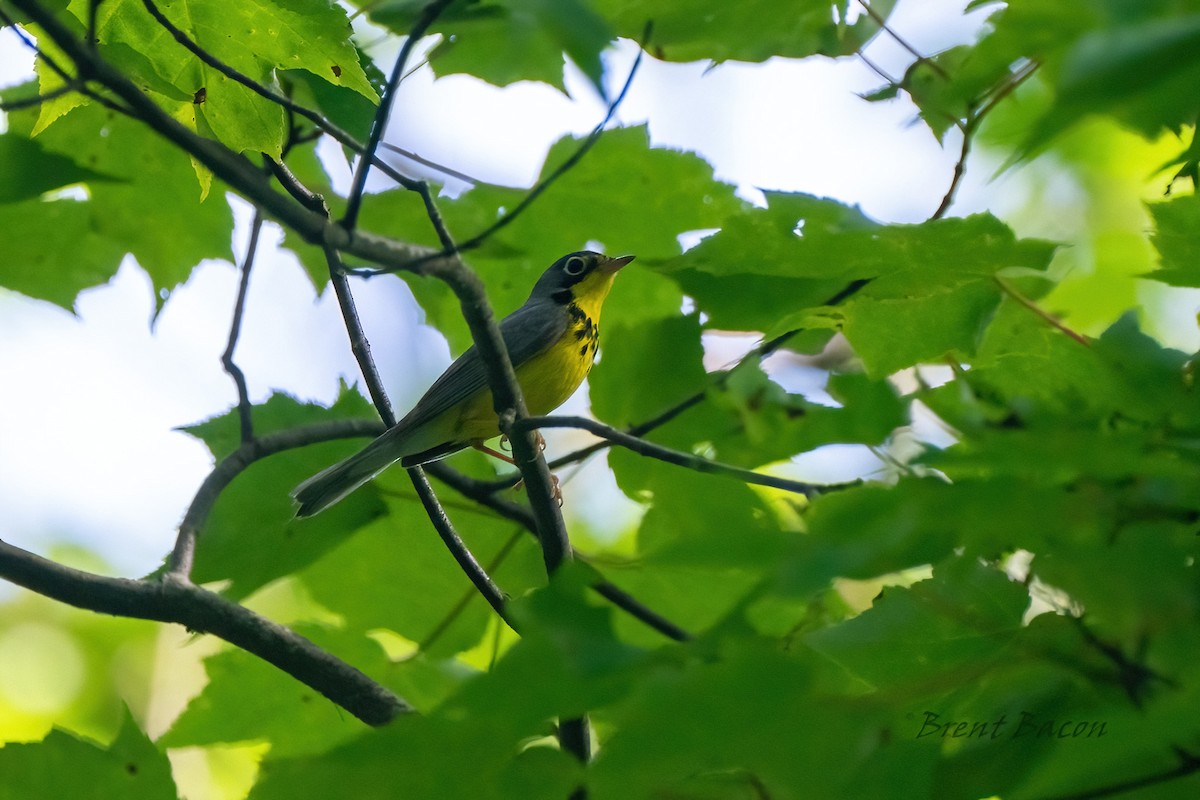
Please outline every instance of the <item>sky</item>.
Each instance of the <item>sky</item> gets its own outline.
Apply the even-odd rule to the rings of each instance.
[[[135,262],[128,258],[111,282],[81,293],[73,312],[0,289],[0,539],[49,555],[59,542],[80,543],[104,556],[112,574],[135,576],[152,570],[170,548],[183,511],[213,463],[203,444],[174,429],[227,411],[237,397],[220,364],[237,287],[237,270],[228,262],[206,262],[170,298],[155,320],[153,286]],[[948,185],[958,148],[952,136],[943,149],[915,119],[917,111],[904,100],[868,104],[857,95],[882,86],[883,80],[857,59],[772,60],[764,64],[668,64],[646,58],[615,124],[648,124],[653,146],[696,151],[752,201],[765,189],[807,192],[861,205],[866,213],[883,222],[915,222],[933,213]],[[387,141],[492,183],[531,186],[550,144],[565,133],[586,133],[604,116],[605,104],[577,70],[567,66],[568,97],[549,87],[525,83],[499,89],[462,75],[435,80],[427,67],[412,74],[402,86]],[[263,401],[273,390],[328,404],[341,377],[357,381],[357,371],[330,293],[319,296],[290,255],[278,249],[279,230],[268,224],[252,278],[237,362],[247,375],[252,400]],[[423,314],[399,279],[356,282],[356,300],[396,409],[408,408],[452,358],[444,338],[422,323]],[[900,0],[890,24],[921,52],[932,53],[972,39],[985,14],[961,15],[967,0]],[[623,525],[636,511],[619,501],[601,460],[596,460],[587,493],[572,491],[573,479],[564,473],[568,517]],[[861,448],[835,449],[797,465],[795,474],[814,479],[844,480],[877,465]],[[0,31],[0,88],[25,80],[32,72],[32,56],[9,30]],[[973,170],[960,192],[954,214],[982,210],[998,195],[989,170]],[[886,35],[872,42],[866,53],[893,74],[901,74],[912,57]],[[606,55],[607,85],[620,87],[637,47],[622,41]],[[709,337],[708,364],[719,367],[748,344]],[[250,211],[236,200],[235,253],[245,249]],[[794,369],[779,380],[819,393],[820,376]],[[567,449],[579,434],[554,432],[550,454]],[[580,393],[562,411],[570,414],[586,409],[586,396]],[[463,130],[488,132],[465,140]],[[341,157],[330,147],[329,164]]]

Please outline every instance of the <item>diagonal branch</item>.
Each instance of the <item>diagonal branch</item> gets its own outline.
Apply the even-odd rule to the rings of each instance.
[[[211,633],[267,661],[307,685],[369,725],[384,725],[400,714],[413,711],[408,704],[358,670],[336,658],[307,639],[239,605],[176,576],[166,575],[161,581],[135,580],[105,577],[67,567],[0,541],[0,577],[50,598],[80,608],[113,615],[180,624],[194,632]]]
[[[529,192],[512,210],[507,212],[485,229],[458,246],[458,252],[474,249],[481,245],[494,234],[511,223],[527,209],[548,189],[560,178],[578,164],[596,143],[624,100],[638,71],[645,51],[643,42],[626,79],[619,93],[609,105],[604,117],[569,158],[557,167],[545,178],[533,187]]]

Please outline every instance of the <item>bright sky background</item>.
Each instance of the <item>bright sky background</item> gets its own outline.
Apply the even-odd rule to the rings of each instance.
[[[0,539],[38,552],[49,553],[54,542],[76,541],[102,553],[117,574],[135,576],[153,569],[169,549],[183,511],[212,464],[204,446],[173,429],[224,412],[235,402],[234,388],[220,365],[236,290],[237,272],[228,262],[206,263],[173,295],[152,327],[153,287],[129,258],[111,283],[80,294],[74,313],[0,290]],[[858,59],[768,62],[764,65],[666,64],[647,58],[617,118],[621,124],[648,123],[655,146],[697,151],[752,200],[758,188],[803,191],[856,203],[880,221],[918,221],[932,213],[947,188],[958,147],[952,136],[943,152],[904,100],[869,104],[856,96],[884,83]],[[485,180],[524,187],[533,182],[548,146],[565,132],[585,133],[604,115],[604,104],[573,67],[566,76],[570,99],[545,86],[523,83],[501,90],[464,76],[437,80],[426,67],[404,83],[388,141]],[[329,403],[341,374],[355,381],[357,373],[334,302],[317,295],[291,256],[268,245],[256,261],[237,361],[247,375],[253,400],[263,401],[273,389]],[[450,361],[442,336],[420,324],[422,314],[399,279],[357,283],[357,300],[376,356],[397,409],[405,409]],[[891,25],[922,52],[931,53],[972,39],[983,15],[961,16],[967,0],[900,0]],[[32,57],[9,30],[0,31],[0,87],[22,81],[32,73]],[[993,204],[999,190],[982,168],[969,174],[953,213],[968,213]],[[886,35],[871,44],[867,54],[894,74],[900,74],[912,58]],[[819,477],[835,481],[865,468],[861,453],[821,461]],[[626,41],[608,54],[608,85],[620,87],[637,48]],[[609,493],[575,493],[567,482],[567,512],[588,515],[612,502]],[[239,204],[235,251],[243,252],[249,213]],[[278,228],[267,226],[265,244],[278,242]],[[551,450],[570,446],[551,436]],[[583,408],[578,396],[566,410]]]

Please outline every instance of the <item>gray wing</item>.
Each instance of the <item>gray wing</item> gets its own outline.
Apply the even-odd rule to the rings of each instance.
[[[545,350],[562,336],[568,325],[567,317],[560,305],[552,300],[528,302],[501,321],[500,330],[514,368]],[[476,347],[472,345],[443,373],[397,426],[400,429],[410,429],[431,420],[465,398],[485,388],[487,384],[486,371]]]

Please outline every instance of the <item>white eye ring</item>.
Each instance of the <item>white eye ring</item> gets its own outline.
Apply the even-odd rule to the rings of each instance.
[[[586,261],[582,258],[577,256],[573,256],[566,261],[563,268],[564,272],[570,276],[577,276],[583,274],[586,268]]]

